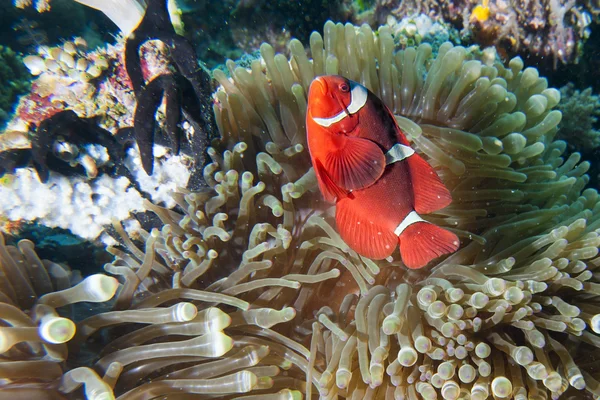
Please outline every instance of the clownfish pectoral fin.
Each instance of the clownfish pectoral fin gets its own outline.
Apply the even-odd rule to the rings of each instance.
[[[368,216],[360,215],[355,211],[355,206],[349,198],[336,203],[336,225],[342,239],[354,250],[361,255],[373,259],[383,259],[391,255],[397,246],[397,236],[386,227],[382,227],[370,221]]]
[[[325,169],[334,182],[341,187],[347,190],[354,190],[363,189],[375,183],[381,176],[385,169],[385,155],[379,146],[371,140],[357,137],[339,137],[339,148],[328,153],[324,161],[324,165]]]
[[[418,213],[427,214],[443,208],[449,205],[452,201],[451,194],[442,182],[435,171],[422,157],[415,153],[407,158],[413,190],[414,200],[414,208]]]
[[[411,269],[417,269],[423,267],[432,260],[442,255],[453,253],[458,249],[460,242],[458,238],[454,233],[427,222],[416,222],[406,227],[399,237],[400,251],[402,260],[407,267]]]
[[[315,159],[314,164],[315,172],[320,189],[326,201],[331,203],[335,203],[336,199],[339,200],[348,197],[350,192],[338,186],[331,178],[323,166],[319,159]]]

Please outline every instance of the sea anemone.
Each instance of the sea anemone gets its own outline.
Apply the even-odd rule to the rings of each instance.
[[[113,391],[123,399],[236,397],[236,393],[251,392],[245,398],[341,397],[346,398],[500,398],[557,397],[568,390],[585,390],[600,396],[600,385],[593,375],[593,353],[600,344],[600,283],[597,275],[600,220],[597,191],[585,188],[589,164],[576,153],[563,160],[566,143],[553,140],[562,114],[554,109],[561,97],[534,68],[525,68],[519,57],[504,65],[484,61],[474,52],[446,42],[435,57],[427,44],[397,52],[388,27],[373,33],[369,27],[326,23],[323,37],[316,32],[310,37],[311,61],[299,40],[290,42],[291,60],[265,45],[249,70],[227,63],[231,79],[221,71],[214,71],[219,84],[214,109],[221,136],[207,152],[212,161],[203,171],[208,189],[193,193],[182,189],[173,194],[177,211],[146,204],[164,223],[160,231],[113,224],[122,245],[108,248],[116,259],[104,269],[119,278],[123,284],[111,310],[77,322],[77,335],[69,342],[74,358],[86,350],[94,353],[93,368],[75,368],[64,374],[57,391],[71,394],[83,382],[90,399]],[[315,75],[339,74],[366,85],[390,107],[415,149],[433,165],[454,196],[453,204],[427,218],[457,233],[464,243],[456,253],[416,272],[405,270],[398,254],[378,262],[359,256],[343,242],[335,229],[332,207],[322,203],[305,147],[306,92]]]
[[[71,305],[82,302],[95,303],[106,302],[113,297],[119,285],[117,279],[101,274],[94,274],[77,283],[78,274],[74,273],[66,266],[46,260],[41,260],[36,253],[34,244],[28,240],[22,240],[15,246],[5,244],[4,236],[0,234],[0,390],[4,396],[35,399],[54,399],[61,398],[57,389],[61,381],[66,382],[78,375],[89,376],[90,384],[106,388],[102,392],[113,394],[112,390],[90,369],[86,367],[77,368],[67,372],[63,375],[65,363],[70,355],[66,344],[75,336],[76,328]]]

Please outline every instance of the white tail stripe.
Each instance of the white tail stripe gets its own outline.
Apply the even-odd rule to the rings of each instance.
[[[347,108],[348,114],[354,114],[360,110],[367,102],[368,93],[366,89],[362,85],[352,82],[350,83],[351,89],[351,103]],[[328,127],[335,123],[340,121],[347,116],[345,109],[338,114],[332,117],[328,118],[319,118],[313,117],[314,121],[321,126]]]
[[[420,222],[428,222],[424,220],[414,211],[411,211],[398,226],[394,231],[395,236],[400,236],[405,229],[409,226],[415,223]]]
[[[403,160],[413,155],[415,152],[411,147],[398,143],[397,143],[385,154],[386,164],[387,165]]]

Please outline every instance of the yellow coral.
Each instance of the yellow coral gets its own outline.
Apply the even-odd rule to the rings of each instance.
[[[1,177],[0,178],[0,185],[5,186],[9,186],[13,183],[15,179],[14,175],[10,174],[5,174]]]
[[[483,0],[481,4],[476,6],[473,10],[470,17],[470,21],[473,22],[477,21],[482,23],[488,20],[490,16],[489,0]]]

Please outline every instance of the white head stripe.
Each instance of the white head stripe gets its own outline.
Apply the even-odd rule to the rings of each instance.
[[[348,114],[354,114],[360,110],[366,103],[368,95],[367,90],[361,85],[353,82],[350,83],[351,91],[351,103],[347,108]],[[345,110],[330,118],[319,118],[313,117],[313,120],[318,124],[324,127],[328,127],[337,122],[341,121],[347,115]]]
[[[409,157],[416,152],[410,147],[399,143],[397,143],[385,154],[386,164],[387,165],[403,160]]]
[[[428,222],[420,218],[420,217],[415,211],[411,211],[398,226],[394,231],[395,236],[400,236],[405,229],[409,226],[415,223],[420,222]]]
[[[357,112],[366,104],[368,96],[368,92],[365,87],[359,84],[350,81],[351,91],[351,102],[347,109],[350,114],[353,114]]]

